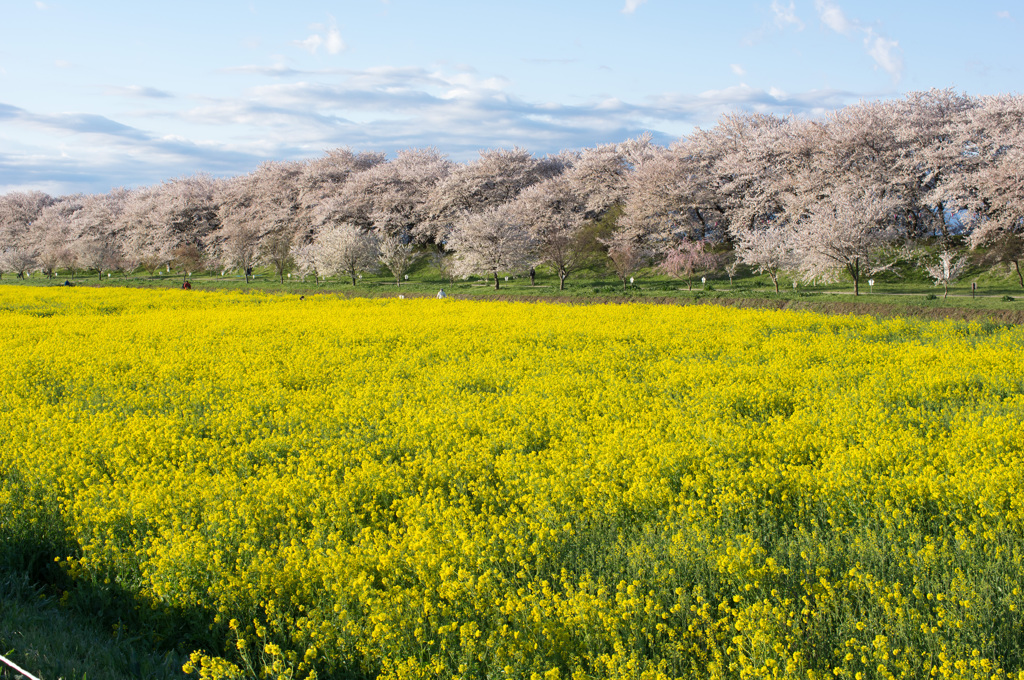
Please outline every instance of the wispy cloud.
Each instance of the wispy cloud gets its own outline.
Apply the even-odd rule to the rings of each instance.
[[[848,18],[838,4],[830,0],[815,0],[815,7],[823,24],[835,32],[852,37],[860,33],[866,52],[878,67],[886,71],[896,82],[901,78],[904,67],[902,53],[898,41],[889,38],[876,29]]]
[[[733,73],[738,76],[742,76],[746,74],[745,69],[740,65],[735,63],[730,65],[730,67]]]
[[[37,188],[52,194],[83,192],[105,192],[113,187],[154,184],[171,177],[203,171],[219,174],[236,174],[256,165],[267,156],[233,148],[226,144],[207,144],[169,135],[162,135],[132,127],[103,116],[82,113],[50,115],[32,112],[22,108],[0,103],[0,120],[6,128],[18,131],[19,141],[0,152],[0,192]],[[55,139],[60,140],[59,146],[52,143]]]
[[[319,47],[323,44],[324,40],[319,34],[313,34],[302,40],[293,41],[293,44],[311,53],[315,53]]]
[[[855,25],[845,15],[841,8],[835,3],[828,0],[815,0],[815,6],[821,20],[824,24],[834,31],[844,35],[848,35],[854,31]]]
[[[159,99],[164,98],[172,98],[174,95],[162,90],[156,88],[133,85],[131,86],[110,86],[106,88],[103,93],[114,96],[149,98]]]
[[[320,24],[315,24],[309,27],[318,32],[313,33],[303,40],[292,41],[295,45],[311,53],[315,53],[320,47],[324,47],[329,54],[334,55],[339,54],[346,49],[346,45],[332,16],[330,26],[326,27]]]
[[[903,71],[903,65],[902,52],[897,41],[889,39],[877,34],[870,28],[865,30],[864,44],[869,54],[876,64],[898,80]]]
[[[52,114],[37,114],[15,106],[0,104],[0,119],[29,126],[46,129],[58,133],[100,135],[136,141],[142,141],[146,139],[145,133],[117,122],[107,117],[94,114],[78,113]]]
[[[637,10],[640,5],[644,4],[648,0],[626,0],[623,8],[621,11],[626,14],[633,14]]]
[[[330,54],[335,55],[343,51],[346,47],[340,32],[336,26],[332,25],[327,34],[326,43],[326,49]]]
[[[1005,20],[1014,21],[1013,17],[1009,11],[1004,10],[996,12],[996,16],[1001,19]]]
[[[802,30],[804,26],[803,22],[796,16],[795,7],[795,3],[791,0],[788,5],[783,5],[777,0],[772,1],[771,8],[775,18],[775,23],[777,27],[784,29],[790,26],[794,26],[798,30]]]
[[[201,171],[227,175],[247,173],[262,160],[314,157],[333,147],[394,152],[402,148],[435,146],[456,160],[473,159],[479,149],[518,145],[540,154],[621,141],[649,129],[663,145],[698,126],[711,126],[720,114],[733,111],[752,111],[813,116],[859,99],[853,92],[819,91],[791,94],[773,89],[765,91],[744,85],[694,94],[668,93],[638,101],[604,98],[573,105],[523,99],[510,91],[508,81],[468,70],[385,67],[361,70],[332,70],[329,77],[308,73],[241,91],[237,96],[203,100],[189,109],[142,118],[144,127],[89,113],[46,114],[0,103],[0,127],[27,140],[38,140],[36,147],[21,146],[15,160],[8,147],[9,171],[0,157],[0,186],[36,181],[41,189],[45,178],[61,177],[61,191],[106,191],[119,184],[152,184],[177,175]],[[18,163],[30,166],[32,172],[17,174]],[[254,69],[236,69],[233,73],[253,74]]]

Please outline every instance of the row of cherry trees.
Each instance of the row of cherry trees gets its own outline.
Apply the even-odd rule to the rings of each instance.
[[[687,277],[720,261],[723,250],[739,261],[777,281],[780,271],[794,271],[808,279],[825,280],[846,273],[857,291],[863,277],[890,267],[913,248],[937,283],[949,284],[963,269],[965,248],[984,246],[994,259],[1013,267],[1023,288],[1020,262],[1024,248],[1024,96],[973,97],[935,89],[896,100],[859,103],[816,120],[756,114],[727,114],[710,130],[699,130],[665,148],[647,137],[539,158],[522,149],[484,151],[475,161],[456,164],[434,149],[405,150],[389,161],[383,154],[334,150],[313,161],[267,162],[248,175],[219,180],[200,174],[133,190],[116,189],[106,194],[52,197],[36,191],[0,195],[0,272],[20,274],[71,269],[111,272],[153,271],[173,261],[183,272],[215,267],[250,272],[255,265],[272,266],[281,276],[294,266],[302,276],[346,276],[355,283],[359,273],[382,265],[400,280],[424,250],[432,250],[438,267],[449,276],[487,275],[499,286],[499,273],[522,272],[542,262],[558,274],[560,282],[594,262],[595,244],[624,284],[639,269],[655,265],[669,275]],[[593,227],[601,219],[613,227],[601,233]]]

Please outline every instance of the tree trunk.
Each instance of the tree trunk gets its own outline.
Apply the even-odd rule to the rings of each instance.
[[[564,290],[564,283],[567,277],[567,276],[564,272],[560,270],[559,273],[559,279],[560,283],[559,290]]]
[[[1020,286],[1022,288],[1024,288],[1024,276],[1021,271],[1020,264],[1020,260],[1014,260],[1014,264],[1018,275]]]
[[[771,278],[773,282],[776,294],[780,293],[777,273],[775,274],[771,274]]]
[[[495,290],[499,290],[500,288],[499,280],[497,272],[495,270],[494,275]]]
[[[849,272],[854,283],[854,292],[855,296],[859,296],[859,258],[855,258],[853,263],[847,266]]]
[[[355,275],[351,275],[351,277],[352,285],[355,286],[357,285],[357,278]]]
[[[948,294],[948,284],[945,282],[943,283],[944,287],[944,293],[943,297],[944,301],[947,298]]]

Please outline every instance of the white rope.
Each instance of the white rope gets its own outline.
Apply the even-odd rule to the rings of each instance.
[[[41,680],[38,677],[33,675],[21,668],[16,664],[0,654],[0,662],[2,662],[10,667],[15,671],[19,673],[29,680]]]

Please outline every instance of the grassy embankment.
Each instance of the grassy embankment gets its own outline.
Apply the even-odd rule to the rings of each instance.
[[[635,282],[625,286],[612,275],[598,271],[582,271],[567,280],[565,289],[560,291],[556,275],[540,267],[534,284],[526,276],[500,276],[500,289],[494,290],[493,281],[482,277],[449,281],[425,257],[399,286],[389,274],[364,274],[354,287],[345,276],[317,282],[311,277],[301,279],[293,274],[282,282],[270,269],[260,269],[249,283],[238,271],[225,274],[206,272],[188,277],[195,290],[242,290],[294,295],[333,294],[349,297],[412,297],[435,296],[440,288],[455,299],[541,300],[573,304],[641,302],[673,304],[717,304],[725,306],[801,310],[833,314],[867,314],[884,317],[906,316],[930,319],[987,320],[999,323],[1024,324],[1024,293],[1015,274],[1003,269],[975,267],[948,289],[948,297],[916,268],[910,267],[874,276],[875,285],[869,285],[867,277],[861,281],[860,295],[854,296],[850,280],[820,285],[806,285],[792,277],[780,277],[780,292],[776,294],[769,278],[743,269],[731,282],[722,272],[698,273],[689,282],[645,270],[634,276]],[[67,281],[80,286],[125,286],[160,289],[181,287],[184,276],[172,270],[151,275],[144,273],[103,276],[81,272],[61,272],[52,279],[36,274],[23,281],[6,274],[0,283],[14,285],[55,286]]]

